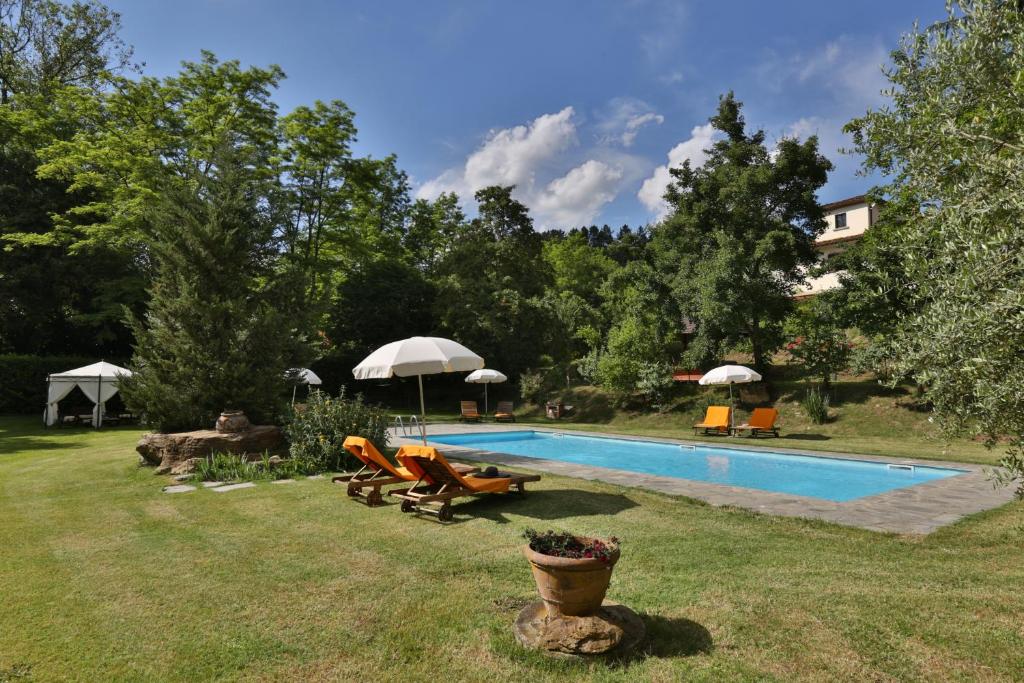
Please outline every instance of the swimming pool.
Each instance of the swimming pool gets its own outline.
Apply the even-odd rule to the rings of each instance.
[[[949,468],[918,466],[762,451],[752,451],[712,446],[696,446],[537,431],[507,431],[430,436],[432,442],[511,454],[726,485],[771,491],[843,502],[962,474],[966,471]]]

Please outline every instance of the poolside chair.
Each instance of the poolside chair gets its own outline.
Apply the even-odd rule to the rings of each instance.
[[[477,403],[474,401],[461,401],[461,410],[460,421],[471,421],[478,422],[481,420],[481,416],[478,411]]]
[[[396,467],[366,438],[354,436],[347,436],[342,446],[364,465],[356,473],[347,473],[333,477],[331,482],[347,484],[347,494],[354,498],[365,498],[367,505],[372,506],[383,505],[383,498],[380,487],[387,485],[415,481],[418,476],[404,467]],[[479,467],[457,463],[452,467],[465,473],[478,472]],[[370,488],[369,492],[363,491]]]
[[[495,421],[500,422],[506,421],[515,422],[513,402],[509,401],[500,401],[497,405],[494,415]]]
[[[703,422],[694,425],[695,434],[703,428],[704,434],[728,434],[730,429],[730,418],[731,408],[724,406],[710,406],[707,409]]]
[[[525,493],[525,482],[539,481],[541,476],[515,473],[497,473],[493,476],[463,476],[435,448],[422,446],[403,446],[396,456],[407,469],[417,475],[418,479],[411,488],[391,490],[389,494],[402,499],[401,508],[402,512],[415,512],[433,514],[441,521],[450,521],[453,516],[450,502],[456,498],[485,493]]]
[[[735,432],[746,430],[750,430],[750,436],[755,437],[761,433],[770,433],[779,438],[779,430],[775,423],[778,417],[778,410],[774,408],[755,408],[747,422],[734,428]]]

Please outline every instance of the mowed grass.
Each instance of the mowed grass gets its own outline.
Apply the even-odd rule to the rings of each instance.
[[[28,420],[0,418],[0,680],[403,680],[409,681],[582,680],[620,681],[735,680],[1019,680],[1024,667],[1024,504],[1013,503],[923,537],[902,537],[725,509],[639,490],[546,475],[525,498],[493,497],[457,504],[455,524],[402,515],[395,504],[373,510],[347,499],[342,488],[320,479],[221,493],[162,494],[166,479],[136,465],[134,429],[44,431]],[[536,593],[521,547],[520,531],[528,525],[624,539],[609,596],[642,614],[651,633],[644,654],[626,662],[577,664],[552,661],[517,647],[510,628],[518,608]]]

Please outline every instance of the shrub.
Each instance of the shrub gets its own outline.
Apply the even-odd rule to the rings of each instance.
[[[320,391],[312,391],[304,408],[295,409],[285,429],[285,435],[289,442],[291,458],[307,473],[341,470],[352,464],[350,457],[343,447],[344,438],[350,435],[367,438],[380,448],[387,446],[389,417],[383,410],[367,404],[359,394],[353,399],[346,398],[343,387],[335,399]]]
[[[824,424],[828,418],[828,412],[830,405],[830,398],[828,394],[816,387],[808,389],[802,401],[802,405],[811,420],[815,424]]]
[[[195,476],[202,481],[244,481],[286,479],[303,473],[297,462],[292,460],[284,460],[275,464],[271,464],[269,454],[265,453],[260,460],[248,461],[242,455],[223,452],[214,454],[197,464],[195,471]]]
[[[539,372],[528,371],[521,373],[519,381],[520,395],[524,401],[536,404],[543,402],[546,389],[547,389],[545,379],[543,374]]]
[[[597,559],[603,562],[609,562],[619,547],[619,538],[612,537],[606,541],[584,537],[580,537],[566,532],[557,532],[550,530],[542,532],[532,529],[526,529],[522,535],[528,540],[530,548],[536,552],[549,556],[576,559]]]

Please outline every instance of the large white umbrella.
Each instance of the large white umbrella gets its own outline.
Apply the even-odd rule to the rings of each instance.
[[[292,404],[294,404],[298,384],[304,384],[314,386],[322,385],[322,380],[311,370],[307,368],[292,368],[285,372],[286,379],[294,382],[293,391]]]
[[[489,383],[502,383],[507,381],[507,376],[498,371],[490,369],[481,369],[473,372],[464,380],[468,383],[482,383],[485,387],[485,415],[488,411],[488,396],[487,392]]]
[[[730,408],[732,408],[733,396],[732,385],[738,383],[747,383],[759,381],[763,378],[759,373],[747,367],[738,365],[725,365],[713,369],[701,377],[699,381],[699,385],[715,385],[728,384],[730,395]],[[730,421],[734,422],[732,409],[730,411]]]
[[[413,337],[384,345],[368,356],[353,369],[355,379],[386,379],[395,376],[404,377],[416,375],[418,379],[421,410],[420,426],[422,439],[426,444],[425,406],[422,379],[423,374],[437,374],[451,372],[466,372],[484,368],[484,359],[460,344],[449,339],[433,337]]]

